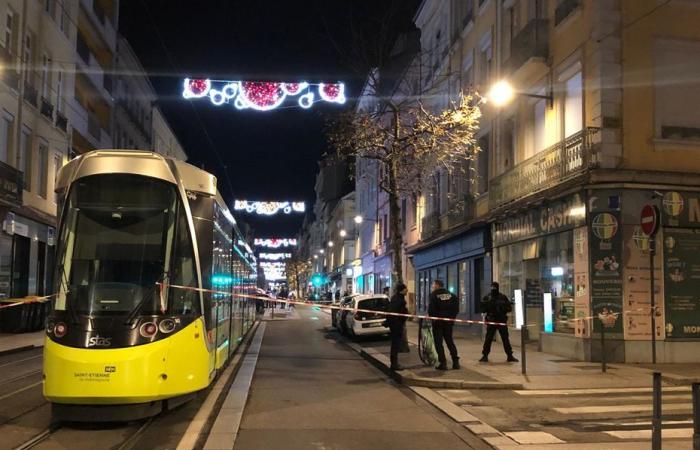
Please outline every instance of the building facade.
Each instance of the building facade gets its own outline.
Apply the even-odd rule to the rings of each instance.
[[[645,362],[651,360],[651,335],[655,334],[658,362],[696,361],[700,342],[700,290],[694,272],[700,208],[698,201],[700,114],[692,105],[699,86],[695,74],[700,73],[700,30],[694,25],[700,18],[698,2],[673,0],[664,5],[652,0],[624,0],[605,2],[588,0],[424,0],[414,20],[420,31],[421,50],[399,81],[425,106],[437,112],[467,91],[485,99],[493,84],[505,79],[516,92],[509,104],[482,101],[478,151],[462,175],[436,170],[433,182],[419,197],[400,200],[408,270],[413,272],[417,311],[425,311],[431,282],[441,278],[460,299],[460,317],[480,318],[479,301],[495,279],[503,292],[525,307],[529,340],[537,341],[543,350],[582,360],[600,360],[600,329],[606,327],[608,361]],[[371,161],[356,162],[356,210],[365,219],[359,228],[354,281],[357,291],[374,292],[384,286],[376,280],[392,270],[390,257],[384,265],[387,213],[377,185],[383,171]],[[640,228],[640,212],[645,204],[655,205],[660,211],[661,228],[655,240],[654,278],[655,327],[652,331],[650,243]],[[380,94],[365,88],[355,108],[375,108]]]

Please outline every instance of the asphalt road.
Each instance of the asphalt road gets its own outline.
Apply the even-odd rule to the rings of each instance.
[[[467,442],[474,443],[473,436],[414,396],[412,391],[396,385],[352,351],[329,335],[329,319],[326,313],[310,308],[299,308],[296,318],[268,322],[238,436],[235,445],[236,450],[292,449],[400,449],[405,450],[439,448],[443,450],[473,448]]]

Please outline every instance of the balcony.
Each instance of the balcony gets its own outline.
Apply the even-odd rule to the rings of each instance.
[[[548,29],[549,23],[547,19],[541,19],[537,18],[531,20],[511,41],[511,47],[510,58],[505,62],[504,67],[507,73],[511,73],[515,72],[528,62],[531,58],[538,58],[547,59],[549,52],[549,33]]]
[[[26,81],[24,91],[24,100],[26,101],[35,107],[38,107],[38,93],[36,89],[30,84]]]
[[[0,203],[15,206],[21,206],[24,182],[23,181],[23,173],[6,163],[0,162]]]
[[[92,25],[104,41],[107,47],[113,51],[116,47],[117,34],[114,26],[111,12],[103,6],[99,0],[79,0],[84,11],[89,18]]]
[[[49,120],[53,121],[53,113],[54,107],[50,102],[49,100],[43,97],[41,97],[41,101],[40,110],[41,114],[48,118]]]
[[[76,43],[76,51],[84,63],[89,64],[90,60],[90,50],[87,44],[83,35],[79,32],[77,36]]]
[[[560,0],[557,5],[555,12],[555,25],[558,25],[562,22],[577,8],[581,5],[581,0]]]
[[[19,75],[15,69],[13,56],[4,48],[0,47],[0,65],[2,66],[2,70],[0,71],[1,77],[3,82],[9,86],[13,90],[17,91],[19,86]]]
[[[587,171],[592,164],[593,160],[594,146],[599,130],[598,128],[587,128],[546,149],[517,165],[509,171],[491,180],[489,188],[489,205],[492,210],[515,200],[537,193],[571,179]]]
[[[421,239],[426,240],[436,235],[440,232],[440,218],[438,213],[432,213],[425,216],[422,220],[422,226]]]
[[[68,121],[66,117],[59,111],[56,112],[55,124],[58,128],[65,132],[67,131],[67,125]]]
[[[475,214],[474,201],[472,197],[465,197],[464,199],[452,202],[451,204],[445,220],[445,229],[451,228],[468,223],[474,218]]]

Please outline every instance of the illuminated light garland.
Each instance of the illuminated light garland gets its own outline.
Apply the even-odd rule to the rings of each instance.
[[[234,210],[240,211],[244,211],[248,213],[256,213],[260,215],[272,215],[276,214],[281,210],[284,214],[289,214],[293,212],[297,212],[301,213],[305,212],[305,202],[262,202],[242,200],[234,200]]]
[[[208,79],[195,79],[185,78],[184,82],[183,97],[186,98],[200,98],[204,97],[208,95],[211,87],[211,81]]]
[[[214,88],[210,79],[195,79],[185,78],[182,96],[187,99],[208,97],[212,103],[217,106],[232,102],[233,106],[238,109],[252,109],[260,111],[269,111],[277,108],[285,101],[286,97],[298,96],[297,104],[306,110],[314,104],[316,97],[311,87],[316,85],[320,101],[342,104],[346,102],[345,91],[345,85],[341,83],[319,83],[313,84],[306,82],[235,81],[218,81],[224,84],[219,88]]]
[[[262,260],[267,260],[276,261],[282,259],[287,259],[291,258],[291,253],[260,253],[258,257]]]
[[[291,247],[297,245],[297,239],[293,238],[292,239],[286,238],[283,239],[273,238],[264,239],[260,238],[256,238],[254,241],[254,245],[258,247],[276,248],[285,247]]]

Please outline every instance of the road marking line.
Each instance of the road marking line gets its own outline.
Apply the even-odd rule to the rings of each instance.
[[[35,356],[19,360],[13,361],[0,365],[0,368],[19,363],[27,361],[34,359],[41,358],[44,356],[42,355],[37,355]]]
[[[635,393],[652,392],[652,387],[645,388],[600,388],[574,389],[530,390],[514,390],[515,393],[522,396],[546,396],[577,395],[600,394],[627,393]],[[690,392],[690,387],[664,387],[662,392]]]
[[[549,433],[540,431],[518,431],[516,432],[505,432],[505,435],[522,445],[535,444],[562,444],[566,442]]]
[[[619,405],[572,407],[566,407],[552,408],[552,410],[562,414],[592,414],[618,412],[631,412],[652,411],[652,405],[648,404],[633,404],[631,405]],[[686,404],[675,404],[663,405],[662,411],[677,410],[692,410],[692,404],[688,403]]]
[[[605,433],[620,439],[651,439],[651,430],[614,430],[612,431],[605,431]],[[681,438],[691,438],[693,435],[693,428],[677,428],[673,429],[662,429],[662,439]]]

